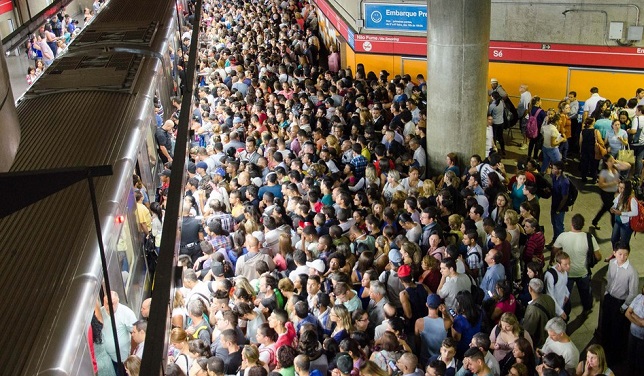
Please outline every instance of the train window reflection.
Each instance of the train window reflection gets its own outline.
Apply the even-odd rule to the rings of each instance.
[[[117,244],[118,258],[123,278],[124,290],[129,292],[130,279],[129,277],[132,272],[135,260],[135,255],[129,226],[130,222],[127,216],[124,223],[123,223],[121,232]]]

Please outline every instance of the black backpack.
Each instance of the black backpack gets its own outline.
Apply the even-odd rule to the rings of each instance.
[[[518,113],[516,108],[512,102],[508,97],[503,98],[504,108],[503,116],[504,124],[504,129],[508,129],[516,125],[519,119]]]
[[[471,292],[474,303],[480,306],[483,302],[485,293],[484,292],[476,283],[472,277],[471,275],[467,274],[470,280],[471,284]]]
[[[579,190],[573,182],[569,177],[565,177],[569,182],[569,188],[568,195],[566,203],[566,207],[570,209],[574,205],[579,194]]]
[[[556,270],[552,268],[548,268],[545,272],[553,276],[553,289],[555,287],[558,281],[558,274]],[[554,291],[547,291],[549,293],[554,293]],[[544,287],[547,289],[547,283]]]

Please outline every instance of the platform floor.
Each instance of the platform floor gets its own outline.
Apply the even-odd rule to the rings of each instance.
[[[594,303],[592,312],[585,317],[581,315],[582,309],[578,292],[574,287],[571,297],[572,310],[568,324],[567,332],[580,351],[584,349],[591,344],[596,343],[595,333],[598,323],[600,301],[604,293],[608,264],[600,260],[593,270],[592,281],[592,287]],[[572,159],[568,164],[565,171],[574,181],[580,192],[579,196],[573,208],[572,213],[579,213],[584,216],[586,224],[584,230],[588,232],[591,221],[601,206],[598,186],[589,184],[585,185],[581,184],[577,169],[578,159]],[[514,137],[509,137],[506,130],[506,148],[507,156],[503,160],[508,173],[516,173],[516,161],[527,155],[527,150],[520,150],[518,144],[521,140],[519,130],[514,130]],[[633,234],[631,241],[631,251],[629,259],[640,275],[640,287],[644,282],[644,234]],[[612,249],[610,241],[612,229],[610,224],[609,213],[603,216],[599,223],[601,230],[590,229],[591,233],[597,238],[603,257],[610,256]],[[552,227],[549,217],[551,199],[541,199],[541,223],[545,228],[546,243],[552,239]],[[569,231],[572,214],[567,213],[565,219],[565,231]],[[609,365],[616,374],[622,374],[623,365]],[[549,251],[546,255],[547,260],[550,255]],[[507,146],[508,140],[513,145]]]

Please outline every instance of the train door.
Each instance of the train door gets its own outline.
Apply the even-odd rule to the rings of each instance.
[[[567,92],[576,90],[578,99],[582,101],[588,98],[590,95],[589,91],[591,87],[597,87],[601,96],[615,101],[622,97],[629,99],[635,96],[636,89],[642,86],[642,79],[644,76],[641,71],[618,70],[583,68],[568,68]],[[562,97],[566,94],[562,93]]]
[[[402,75],[409,74],[412,79],[412,81],[416,82],[416,77],[418,74],[422,74],[426,80],[428,79],[427,74],[427,58],[421,58],[401,57],[401,69]]]

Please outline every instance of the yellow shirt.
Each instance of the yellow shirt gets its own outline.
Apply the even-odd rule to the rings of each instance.
[[[137,203],[135,212],[137,223],[141,226],[139,227],[142,231],[144,228],[148,231],[150,231],[152,227],[152,221],[150,212],[146,206],[141,203]]]

